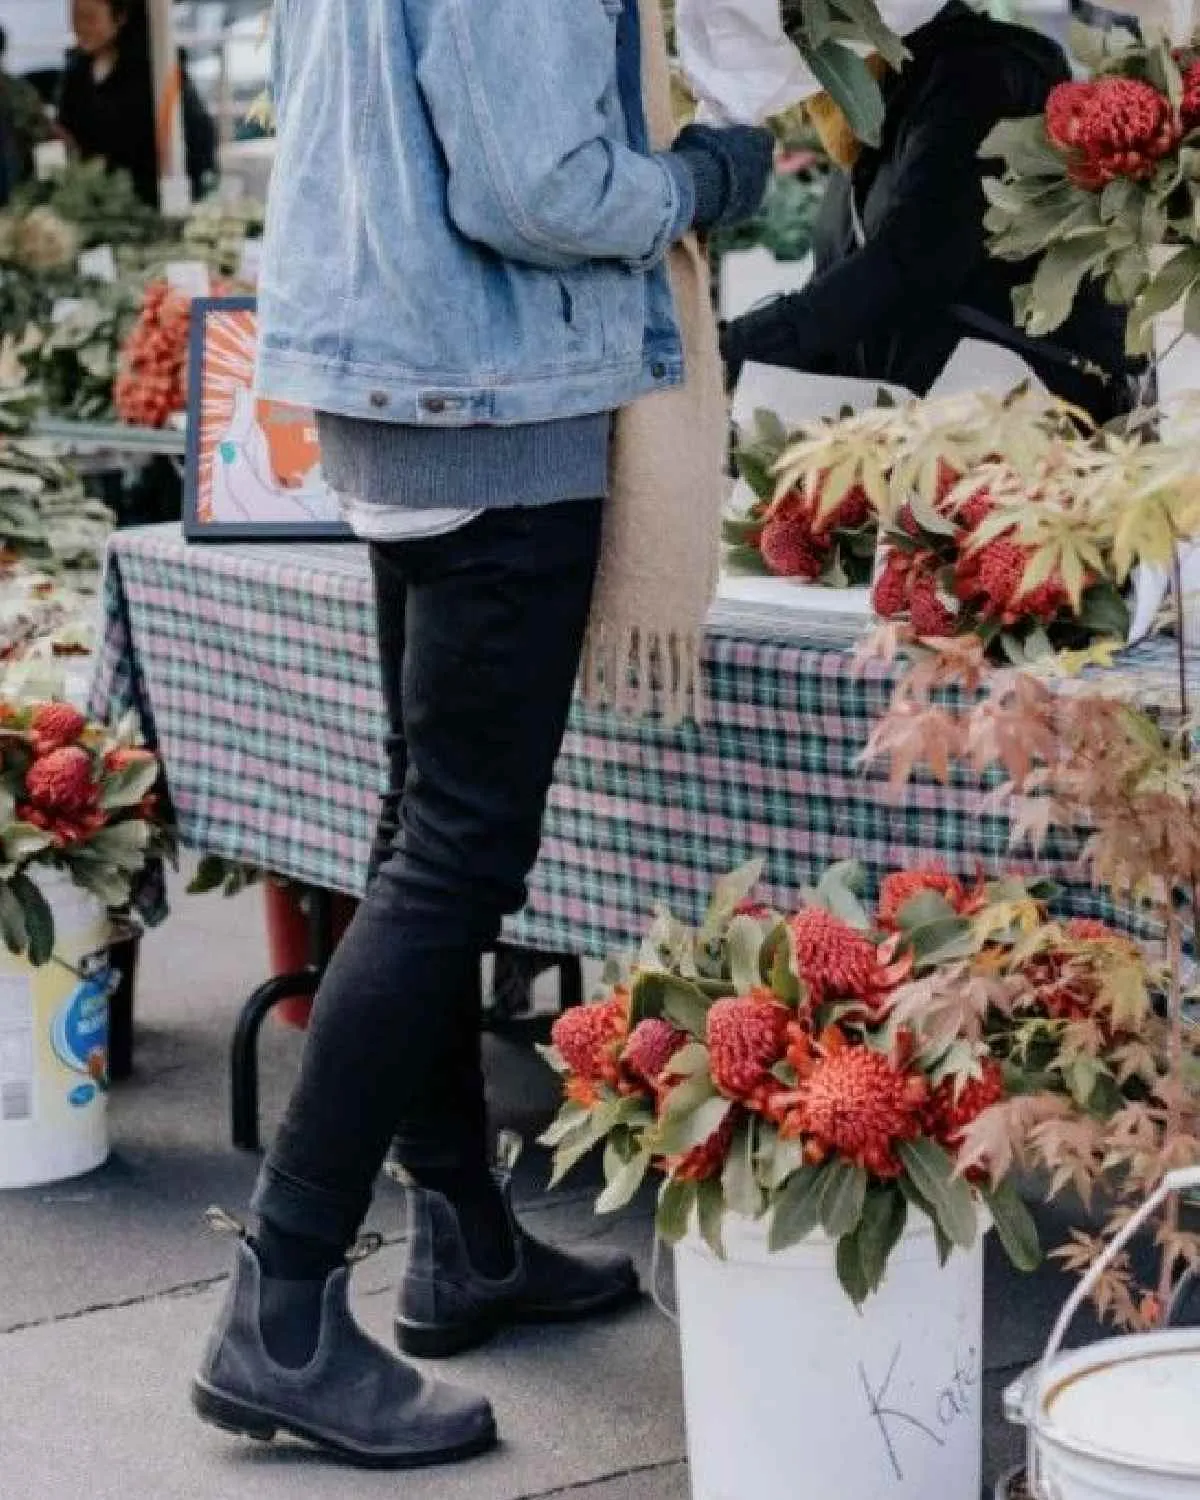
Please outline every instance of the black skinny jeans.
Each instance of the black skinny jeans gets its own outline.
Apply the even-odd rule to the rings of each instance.
[[[389,725],[390,772],[367,897],[327,970],[314,1007],[298,1081],[255,1192],[254,1209],[279,1229],[344,1247],[354,1238],[369,1206],[373,1185],[394,1138],[404,1165],[477,1168],[486,1147],[486,1114],[480,1056],[480,959],[499,933],[503,916],[521,909],[576,677],[598,556],[602,502],[575,501],[551,506],[489,511],[463,529],[435,538],[371,545],[383,682]]]

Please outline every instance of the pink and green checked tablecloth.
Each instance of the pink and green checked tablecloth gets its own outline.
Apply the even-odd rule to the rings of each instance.
[[[630,946],[657,903],[695,917],[716,877],[754,854],[766,856],[769,894],[784,903],[834,861],[856,857],[876,876],[905,863],[938,860],[959,874],[1035,867],[1009,857],[1007,824],[980,811],[983,791],[976,781],[912,786],[899,800],[857,764],[872,722],[885,708],[892,684],[883,669],[853,670],[849,648],[861,621],[717,603],[705,655],[712,712],[708,724],[674,729],[575,707],[550,798],[541,858],[531,880],[528,906],[505,932],[511,943],[598,956]],[[383,731],[369,574],[363,549],[342,545],[187,545],[175,526],[119,533],[110,545],[104,594],[104,637],[91,706],[108,717],[135,707],[149,740],[162,752],[184,844],[332,890],[360,892],[383,773]],[[1064,909],[1139,926],[1130,913],[1116,913],[1078,878],[1074,841],[1052,840],[1036,867],[1065,883]]]

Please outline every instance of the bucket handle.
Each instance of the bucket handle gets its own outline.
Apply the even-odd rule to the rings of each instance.
[[[1039,1478],[1037,1470],[1037,1439],[1052,1362],[1060,1350],[1070,1324],[1103,1275],[1110,1268],[1144,1224],[1172,1194],[1200,1189],[1200,1166],[1169,1171],[1154,1192],[1117,1234],[1080,1282],[1064,1306],[1055,1324],[1032,1382],[1027,1409],[1027,1477],[1030,1494],[1039,1496]]]
[[[655,1230],[650,1277],[650,1289],[652,1300],[659,1311],[674,1325],[678,1327],[679,1318],[677,1309],[669,1306],[663,1293],[662,1278],[662,1264],[665,1241],[656,1226]]]

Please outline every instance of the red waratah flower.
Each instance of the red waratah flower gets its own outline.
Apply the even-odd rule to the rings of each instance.
[[[749,917],[758,921],[764,921],[772,919],[776,914],[772,908],[763,903],[748,899],[738,904],[733,915]]]
[[[888,621],[908,611],[912,565],[909,557],[897,549],[891,549],[887,554],[884,566],[875,582],[873,590],[873,606],[876,614]]]
[[[54,750],[75,744],[88,724],[85,716],[68,704],[58,703],[48,703],[39,706],[33,713],[31,727],[35,749],[38,755],[44,755]]]
[[[770,1071],[784,1056],[792,1012],[767,992],[759,992],[751,995],[720,1000],[709,1009],[705,1038],[709,1049],[711,1078],[721,1094],[757,1110],[764,1110],[771,1094],[778,1091],[779,1085]]]
[[[937,575],[932,570],[918,572],[912,582],[910,601],[910,616],[913,628],[917,635],[926,638],[939,638],[956,634],[958,621],[957,616],[948,606],[940,592]]]
[[[1200,127],[1200,61],[1193,61],[1183,71],[1183,90],[1180,109],[1181,120],[1184,131],[1189,132]]]
[[[813,508],[814,523],[813,527],[815,535],[844,530],[858,530],[866,524],[872,512],[869,499],[862,486],[854,486],[828,515],[820,516],[820,490],[817,503]]]
[[[886,930],[893,931],[898,927],[900,915],[906,905],[919,894],[932,891],[943,896],[956,911],[960,911],[966,903],[966,893],[958,880],[944,871],[934,868],[911,871],[897,872],[885,878],[881,886],[878,910],[879,925]]]
[[[1002,1068],[990,1059],[983,1062],[982,1076],[961,1082],[956,1089],[954,1079],[945,1079],[934,1092],[926,1110],[926,1129],[932,1137],[954,1153],[961,1147],[966,1130],[985,1111],[1004,1100],[1006,1092]]]
[[[817,540],[812,529],[811,507],[799,491],[780,500],[764,525],[759,544],[762,556],[769,570],[777,576],[813,581],[821,575],[826,563],[828,551],[828,539]]]
[[[654,1089],[674,1056],[688,1043],[688,1036],[663,1018],[649,1018],[639,1023],[630,1036],[620,1056],[620,1062],[625,1072],[637,1082]]]
[[[956,570],[956,585],[961,598],[974,605],[982,617],[1008,626],[1028,618],[1048,625],[1070,602],[1061,577],[1056,573],[1031,590],[1023,590],[1022,582],[1034,552],[1007,537],[1000,537],[962,556]]]
[[[1136,952],[1137,948],[1131,939],[1099,920],[1083,918],[1074,918],[1067,922],[1065,930],[1068,938],[1075,942],[1088,943],[1104,943],[1118,946]]]
[[[703,1182],[718,1176],[722,1173],[732,1142],[737,1122],[737,1109],[731,1109],[720,1127],[704,1142],[691,1150],[683,1157],[670,1159],[666,1163],[668,1171],[675,1180],[686,1182]]]
[[[34,761],[26,774],[26,791],[30,801],[45,812],[71,814],[89,810],[97,799],[97,790],[93,777],[92,759],[87,751],[76,745],[54,750]]]
[[[557,1018],[552,1028],[551,1040],[572,1073],[585,1084],[616,1083],[618,1079],[617,1061],[628,1030],[628,996],[621,990],[605,1001],[573,1008]]]
[[[874,1006],[899,979],[897,970],[886,965],[871,938],[822,908],[804,909],[790,920],[789,925],[800,976],[808,987],[811,998],[816,1005],[832,999],[860,999]]]
[[[970,496],[957,505],[954,510],[954,517],[965,530],[973,533],[992,512],[995,502],[988,490],[983,489]]]
[[[887,1057],[864,1046],[839,1045],[830,1048],[801,1083],[797,1106],[788,1116],[782,1132],[791,1137],[805,1136],[811,1157],[840,1156],[883,1180],[897,1178],[903,1170],[895,1148],[899,1143],[916,1139],[922,1134],[929,1091],[925,1078],[900,1071]]]
[[[1046,105],[1046,134],[1054,144],[1071,155],[1070,177],[1079,187],[1095,192],[1117,178],[1144,180],[1153,175],[1159,162],[1176,148],[1181,134],[1169,99],[1146,81],[1117,76],[1105,76],[1086,82],[1064,83],[1053,90]]]
[[[76,813],[49,813],[31,804],[19,804],[17,811],[21,820],[47,833],[58,848],[64,849],[84,843],[106,826],[107,817],[100,809],[95,807]]]

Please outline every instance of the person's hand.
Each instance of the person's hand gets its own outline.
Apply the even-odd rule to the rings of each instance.
[[[673,151],[689,168],[695,186],[696,206],[693,226],[702,233],[735,226],[754,216],[761,206],[771,175],[776,141],[770,131],[754,127],[738,126],[718,127],[694,125],[686,128],[675,141]]]

